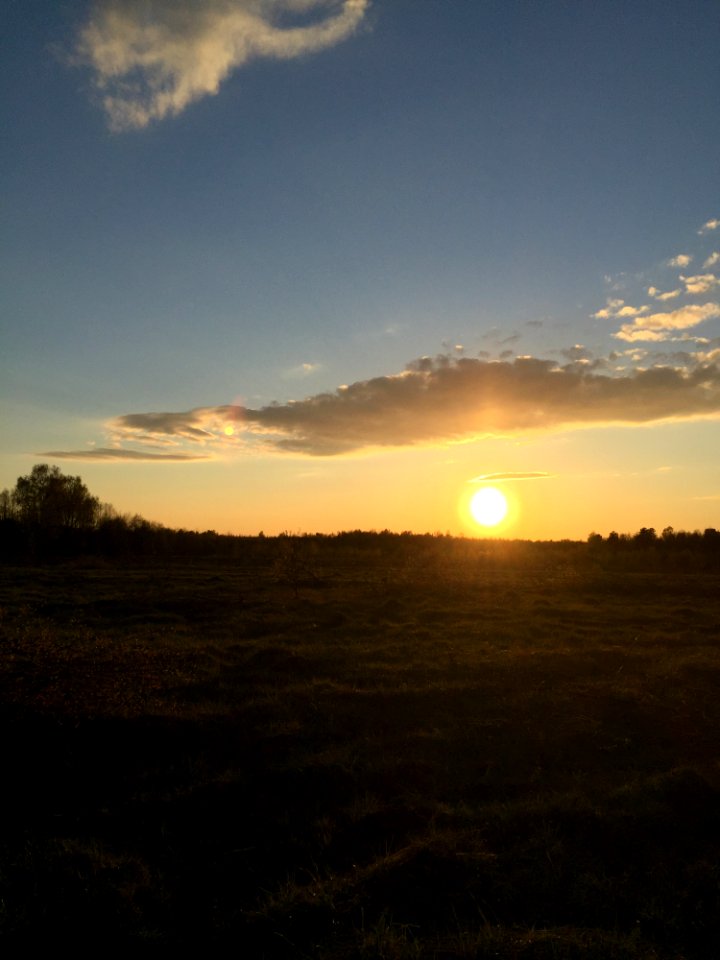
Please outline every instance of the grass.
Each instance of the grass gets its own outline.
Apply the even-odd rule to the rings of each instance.
[[[58,943],[236,947],[257,958],[454,958],[711,960],[720,944],[720,697],[720,579],[717,574],[605,570],[576,550],[484,548],[461,542],[399,552],[340,550],[299,542],[276,553],[271,541],[246,560],[124,567],[93,563],[37,568],[5,568],[0,591],[0,684],[4,750],[0,876],[0,935],[7,944]]]

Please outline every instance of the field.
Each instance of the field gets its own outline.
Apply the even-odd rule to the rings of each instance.
[[[4,944],[183,945],[255,958],[432,958],[709,960],[720,955],[720,582],[717,572],[595,560],[586,544],[520,545],[434,539],[383,542],[381,538],[342,545],[291,537],[253,541],[235,559],[126,563],[94,561],[2,568],[0,607],[3,814],[0,829],[0,930]]]

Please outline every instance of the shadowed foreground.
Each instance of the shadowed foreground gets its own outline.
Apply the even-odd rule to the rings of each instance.
[[[720,577],[712,572],[616,571],[571,544],[524,551],[454,541],[387,556],[381,550],[327,549],[290,538],[256,546],[246,560],[124,567],[101,564],[5,569],[0,593],[3,765],[0,918],[3,942],[184,945],[237,948],[253,958],[653,958],[710,960],[720,942],[720,650]]]

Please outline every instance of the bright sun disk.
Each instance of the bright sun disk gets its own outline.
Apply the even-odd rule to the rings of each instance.
[[[505,495],[495,487],[484,487],[477,491],[470,500],[470,511],[476,522],[483,526],[489,527],[497,525],[504,519],[508,511],[508,505]]]

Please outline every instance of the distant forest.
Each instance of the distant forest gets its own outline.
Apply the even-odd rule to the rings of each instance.
[[[8,563],[44,563],[76,558],[139,559],[227,558],[253,562],[276,562],[279,555],[285,558],[285,567],[310,570],[318,554],[358,552],[368,561],[374,557],[380,562],[401,562],[412,555],[415,561],[468,560],[491,557],[495,562],[510,563],[547,562],[551,557],[588,561],[602,568],[654,569],[720,569],[720,532],[712,527],[701,531],[675,531],[670,525],[660,532],[644,527],[634,534],[612,532],[606,537],[594,532],[584,541],[515,541],[455,537],[449,534],[351,530],[330,534],[285,532],[273,537],[220,534],[213,530],[197,531],[169,528],[136,515],[122,514],[90,493],[80,477],[64,475],[58,467],[40,463],[28,476],[19,477],[13,489],[0,492],[0,561]]]

